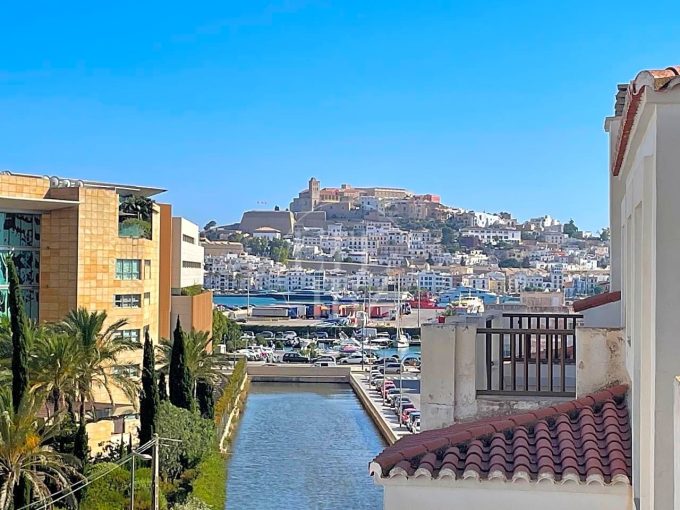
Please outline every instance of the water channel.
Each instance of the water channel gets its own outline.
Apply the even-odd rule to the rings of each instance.
[[[227,508],[234,510],[294,510],[317,509],[332,510],[356,509],[376,510],[382,508],[383,494],[382,488],[375,486],[368,474],[368,464],[386,445],[349,385],[331,384],[253,383],[250,388],[245,411],[233,443],[229,467],[227,489]]]

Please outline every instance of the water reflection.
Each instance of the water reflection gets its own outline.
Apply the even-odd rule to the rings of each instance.
[[[234,510],[340,509],[382,509],[382,489],[374,485],[367,472],[368,463],[384,446],[382,439],[349,386],[337,384],[287,384],[254,383],[251,387],[245,411],[232,447],[227,490],[227,507]]]

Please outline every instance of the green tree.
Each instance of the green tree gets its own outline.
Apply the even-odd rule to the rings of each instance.
[[[207,332],[192,330],[188,333],[182,332],[182,342],[184,365],[188,372],[191,381],[201,381],[213,386],[224,378],[221,367],[224,361],[222,356],[210,352],[211,340]],[[172,402],[172,374],[173,358],[177,341],[177,335],[173,340],[163,339],[158,347],[160,357],[161,370],[170,373],[171,397]],[[193,385],[191,394],[193,395]]]
[[[85,423],[80,420],[74,439],[73,456],[79,460],[82,466],[86,466],[89,460],[90,453],[88,443],[88,437]]]
[[[25,486],[29,487],[35,498],[49,504],[52,500],[50,495],[57,491],[68,489],[73,481],[82,479],[75,462],[53,449],[49,444],[59,431],[60,425],[59,418],[47,421],[37,416],[44,403],[27,391],[15,411],[8,393],[3,391],[0,397],[0,510],[7,510],[11,508],[20,508],[30,503],[30,498],[26,499]],[[75,505],[76,501],[73,496],[69,496],[64,503]]]
[[[13,256],[8,255],[5,260],[9,290],[8,306],[10,318],[10,325],[12,341],[12,360],[11,364],[12,376],[12,400],[15,413],[18,412],[21,401],[29,386],[28,373],[28,349],[26,331],[28,320],[25,313],[23,299],[21,294],[19,278]]]
[[[199,410],[202,417],[208,419],[214,419],[214,389],[211,384],[203,380],[198,380],[196,386],[196,391]]]
[[[610,228],[608,227],[604,228],[603,228],[600,234],[600,240],[604,242],[608,242],[610,239]]]
[[[146,332],[145,337],[141,383],[142,387],[140,395],[140,418],[139,441],[141,445],[145,444],[151,440],[157,428],[157,415],[160,402],[158,383],[156,379],[156,374],[154,350],[148,331]]]
[[[112,322],[107,328],[103,327],[108,318],[106,312],[90,311],[83,307],[75,310],[71,310],[61,322],[55,326],[57,332],[70,335],[79,340],[83,358],[75,383],[80,403],[80,411],[81,420],[85,420],[85,402],[94,402],[94,389],[98,387],[104,388],[113,404],[112,388],[122,390],[131,401],[136,400],[138,388],[137,383],[131,380],[124,375],[111,372],[110,367],[116,363],[120,356],[130,350],[139,348],[138,343],[118,336],[116,332],[127,325],[127,320],[123,319]]]
[[[521,265],[520,261],[515,258],[508,258],[503,260],[498,264],[500,269],[501,268],[519,268],[522,266]]]
[[[575,223],[573,219],[570,219],[570,220],[567,224],[563,225],[563,233],[569,235],[567,236],[571,238],[576,237],[576,236],[579,230]]]
[[[176,479],[185,470],[194,468],[214,447],[216,439],[216,430],[213,420],[204,419],[196,412],[174,406],[169,402],[162,402],[159,407],[158,433],[162,437],[179,440],[179,443],[172,442],[162,446],[160,457],[160,470],[163,477],[167,480]]]
[[[161,371],[158,379],[159,393],[159,400],[164,401],[168,400],[168,393],[166,377],[165,373]]]
[[[179,316],[178,316],[170,351],[170,362],[167,368],[169,374],[170,384],[170,400],[174,406],[186,409],[192,409],[194,405],[193,398],[194,381],[193,381],[190,370],[186,362],[186,352],[184,340],[184,334],[182,330]]]
[[[52,402],[54,413],[58,413],[65,403],[69,403],[70,409],[78,397],[78,387],[76,383],[86,362],[85,352],[78,338],[62,333],[32,327],[33,340],[32,355],[29,365],[29,374],[32,389],[46,395],[47,399]]]

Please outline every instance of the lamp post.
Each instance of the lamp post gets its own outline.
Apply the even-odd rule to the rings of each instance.
[[[135,498],[135,459],[139,458],[146,461],[153,460],[153,457],[147,454],[143,454],[133,451],[132,450],[131,473],[131,479],[130,502],[130,510],[134,510]]]

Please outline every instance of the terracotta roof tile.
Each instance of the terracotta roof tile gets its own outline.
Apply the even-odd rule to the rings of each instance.
[[[464,423],[403,438],[384,450],[374,461],[379,465],[383,476],[425,476],[437,478],[440,474],[458,479],[468,478],[512,480],[579,480],[583,483],[630,483],[631,471],[631,434],[625,398],[628,386],[620,385],[569,402],[523,414],[487,419],[470,423]]]
[[[621,300],[621,291],[612,291],[591,296],[574,302],[573,305],[574,312],[579,312]]]
[[[635,120],[642,98],[646,89],[650,88],[656,92],[664,91],[673,87],[679,83],[677,79],[680,75],[680,66],[670,66],[665,69],[659,70],[645,70],[640,72],[626,89],[625,101],[623,107],[623,111],[621,115],[623,118],[618,132],[612,167],[612,172],[614,176],[619,175],[625,156]]]

